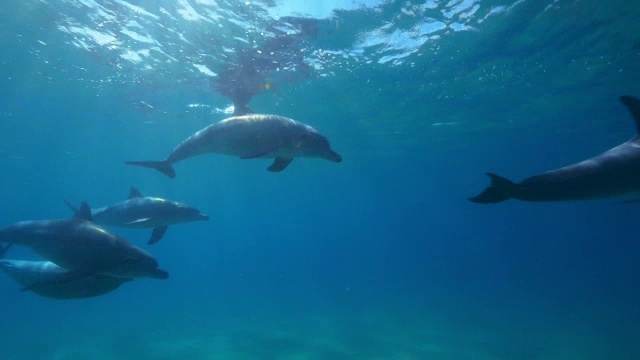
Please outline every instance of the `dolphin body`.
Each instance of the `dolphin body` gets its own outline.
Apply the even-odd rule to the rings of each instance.
[[[83,203],[80,211],[73,219],[25,221],[10,225],[0,229],[0,243],[5,243],[25,246],[30,248],[41,256],[68,271],[57,275],[54,279],[47,280],[46,283],[63,283],[83,279],[95,275],[106,275],[119,278],[134,278],[141,277],[165,279],[169,276],[167,272],[159,268],[156,260],[149,253],[118,236],[110,233],[90,222],[90,210],[87,204]]]
[[[629,96],[623,96],[619,98],[633,116],[636,126],[636,135],[631,139],[601,154],[581,162],[533,176],[516,183],[492,173],[487,173],[491,180],[490,186],[477,196],[467,199],[472,202],[485,204],[501,202],[512,198],[527,201],[550,201],[583,200],[614,197],[640,193],[640,99]]]
[[[145,197],[136,187],[131,187],[128,199],[109,206],[93,209],[91,209],[91,221],[96,224],[107,226],[111,226],[140,229],[141,228],[153,228],[152,234],[147,244],[153,244],[160,240],[164,235],[169,225],[188,222],[209,220],[208,216],[203,214],[197,209],[181,203],[160,198],[152,197]],[[76,214],[79,210],[68,202],[66,203]]]
[[[304,157],[321,158],[336,162],[341,162],[342,158],[339,154],[332,150],[327,139],[312,127],[285,117],[274,115],[251,114],[228,118],[204,128],[187,138],[174,149],[164,161],[127,161],[126,164],[151,168],[155,169],[172,178],[176,175],[172,165],[178,162],[189,158],[208,153],[216,153],[237,156],[244,159],[263,158],[275,158],[274,162],[268,167],[268,171],[277,172],[284,170],[295,157]]]
[[[121,278],[97,274],[78,279],[65,282],[59,282],[58,279],[63,278],[69,273],[69,271],[49,261],[2,260],[0,260],[0,270],[2,271],[26,289],[28,289],[41,296],[54,299],[76,299],[94,297],[108,293],[118,288],[124,283],[133,280],[129,278]]]

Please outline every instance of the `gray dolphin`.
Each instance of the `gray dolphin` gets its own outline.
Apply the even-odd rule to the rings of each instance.
[[[72,219],[56,220],[23,221],[0,229],[0,242],[25,246],[30,248],[47,260],[70,271],[59,275],[56,281],[61,283],[81,279],[98,274],[124,278],[132,278],[143,277],[163,279],[168,278],[168,273],[158,267],[157,261],[149,253],[118,236],[110,233],[87,220],[90,219],[90,210],[87,204],[83,203],[80,213]]]
[[[208,216],[203,214],[197,209],[181,203],[160,198],[152,197],[145,197],[136,187],[131,187],[128,199],[110,206],[93,209],[91,209],[91,214],[92,222],[100,225],[130,228],[153,228],[152,234],[147,244],[153,244],[160,240],[164,235],[169,225],[195,221],[200,221],[209,220]],[[80,211],[68,202],[65,203],[76,213]]]
[[[74,299],[94,297],[108,293],[118,288],[124,283],[133,280],[129,278],[120,278],[98,274],[89,276],[75,280],[64,282],[59,282],[58,279],[65,277],[69,271],[49,261],[2,260],[0,260],[0,269],[6,274],[26,289],[28,289],[41,296],[56,299]]]
[[[207,153],[217,153],[240,157],[244,159],[261,158],[276,158],[268,170],[272,172],[278,172],[284,170],[295,157],[304,157],[321,158],[336,162],[341,162],[342,158],[339,154],[332,150],[327,139],[312,127],[282,116],[253,114],[228,118],[204,128],[186,139],[174,149],[166,159],[161,161],[127,161],[126,164],[152,168],[157,170],[172,178],[176,177],[172,165],[182,160]]]
[[[491,173],[487,173],[491,180],[490,186],[477,196],[467,199],[473,202],[486,204],[500,202],[511,198],[528,201],[548,201],[583,200],[621,196],[640,192],[640,99],[629,96],[623,96],[619,98],[633,116],[636,126],[636,135],[631,139],[601,154],[578,163],[530,177],[516,184],[507,179]]]

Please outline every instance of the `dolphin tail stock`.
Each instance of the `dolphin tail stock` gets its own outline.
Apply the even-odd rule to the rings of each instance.
[[[166,175],[171,178],[175,178],[176,174],[174,169],[169,161],[165,160],[160,161],[126,161],[125,164],[143,167],[150,168],[154,169]]]
[[[486,204],[502,202],[511,198],[516,194],[519,188],[517,184],[501,176],[491,173],[485,173],[490,177],[491,183],[485,190],[475,197],[468,198],[469,201],[476,203]]]

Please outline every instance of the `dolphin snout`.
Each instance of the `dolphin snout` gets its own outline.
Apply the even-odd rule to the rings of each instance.
[[[204,221],[209,220],[209,216],[205,214],[199,214],[197,220],[201,220]]]
[[[325,157],[328,160],[338,163],[342,161],[342,156],[337,153],[334,151],[330,150]]]
[[[169,277],[169,273],[166,271],[159,268],[156,268],[153,273],[152,276],[153,278],[162,279],[168,279]]]

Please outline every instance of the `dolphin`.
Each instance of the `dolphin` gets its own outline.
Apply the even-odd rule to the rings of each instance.
[[[145,197],[136,187],[131,187],[128,199],[109,206],[93,209],[91,209],[91,214],[92,222],[99,225],[123,227],[128,228],[153,228],[152,234],[147,244],[153,244],[160,240],[164,235],[169,225],[194,221],[200,221],[209,220],[208,216],[203,214],[197,209],[181,203],[160,198],[152,197]],[[67,205],[77,214],[80,209],[78,209],[66,201]]]
[[[336,162],[341,162],[342,158],[339,154],[332,150],[327,139],[312,127],[285,117],[274,115],[252,114],[228,118],[204,128],[187,138],[174,149],[164,161],[127,161],[126,164],[156,169],[171,178],[175,178],[175,171],[172,165],[185,159],[208,153],[216,153],[237,156],[243,159],[264,158],[276,158],[267,171],[278,172],[284,170],[295,157],[304,157],[321,158]]]
[[[56,299],[74,299],[94,297],[108,293],[118,288],[124,283],[133,280],[129,278],[121,278],[97,274],[75,280],[64,282],[57,281],[58,279],[67,275],[69,271],[48,261],[4,260],[0,260],[0,269],[6,274],[26,289],[28,289],[41,296]]]
[[[502,202],[510,198],[527,201],[551,201],[584,200],[615,197],[640,193],[640,99],[630,96],[621,96],[620,100],[632,115],[636,126],[636,135],[629,140],[601,154],[583,161],[527,178],[517,184],[505,178],[492,173],[487,173],[491,180],[491,184],[477,196],[467,199],[472,202],[485,204]]]
[[[83,203],[80,211],[73,219],[23,221],[0,229],[0,243],[6,243],[24,246],[28,247],[44,258],[69,271],[58,275],[55,280],[49,279],[47,283],[62,283],[82,279],[99,274],[122,278],[134,278],[141,277],[165,279],[169,276],[167,272],[159,268],[156,260],[149,253],[118,236],[110,233],[90,222],[90,210],[87,204]]]

